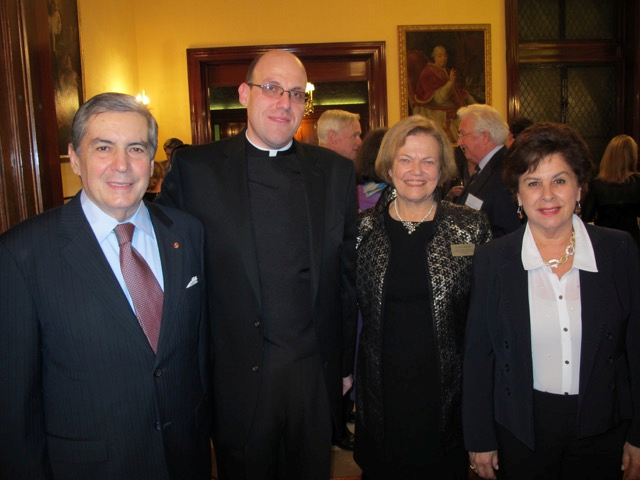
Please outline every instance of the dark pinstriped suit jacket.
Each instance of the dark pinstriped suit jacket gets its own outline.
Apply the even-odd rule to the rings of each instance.
[[[207,330],[203,306],[203,228],[195,219],[172,209],[148,205],[159,246],[165,289],[164,309],[157,356],[152,351],[139,324],[84,215],[78,194],[69,204],[23,222],[0,237],[0,478],[128,478],[133,479],[178,477],[210,479],[209,416],[207,358]],[[186,287],[194,275],[201,281],[190,288]]]

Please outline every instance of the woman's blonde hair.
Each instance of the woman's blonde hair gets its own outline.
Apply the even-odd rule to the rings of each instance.
[[[400,149],[404,146],[407,139],[410,135],[424,134],[430,136],[436,140],[440,148],[439,164],[440,170],[439,184],[445,183],[458,174],[454,158],[453,148],[446,135],[438,124],[427,118],[419,115],[414,115],[403,119],[388,130],[382,141],[375,165],[377,175],[388,184],[392,184],[392,179],[389,172]]]
[[[611,140],[606,148],[600,163],[599,172],[596,178],[607,182],[618,183],[625,183],[631,175],[639,172],[639,167],[638,146],[634,139],[627,135],[623,134],[616,136]]]

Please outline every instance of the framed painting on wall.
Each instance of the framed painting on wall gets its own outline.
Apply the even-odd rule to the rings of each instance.
[[[62,161],[68,160],[67,153],[67,145],[70,139],[72,121],[76,112],[83,101],[83,87],[81,65],[81,54],[79,34],[79,18],[76,0],[47,0],[49,32],[54,83],[55,105],[58,128],[59,151]]]
[[[401,117],[417,114],[423,115],[436,121],[441,125],[452,142],[456,143],[458,127],[455,113],[460,107],[474,103],[491,103],[490,24],[479,24],[477,25],[434,25],[398,26],[399,45]]]

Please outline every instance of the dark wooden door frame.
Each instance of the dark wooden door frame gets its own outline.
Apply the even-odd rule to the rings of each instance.
[[[54,85],[46,3],[38,0],[1,0],[0,5],[0,37],[4,40],[0,45],[0,91],[0,182],[0,233],[21,222],[48,209],[63,203],[62,187],[54,93]]]
[[[200,48],[187,49],[188,77],[192,139],[192,143],[199,144],[210,142],[212,138],[210,117],[209,78],[209,67],[217,65],[247,65],[259,54],[272,49],[281,49],[289,51],[298,56],[304,64],[308,61],[357,61],[364,62],[366,66],[365,72],[368,83],[370,129],[387,126],[387,96],[385,42],[348,42],[342,43],[300,44],[238,47]]]

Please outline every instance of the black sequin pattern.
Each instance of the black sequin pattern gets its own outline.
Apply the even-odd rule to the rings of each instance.
[[[482,212],[441,200],[434,218],[435,232],[425,248],[428,267],[428,280],[433,300],[433,314],[438,352],[442,401],[441,418],[441,448],[445,450],[462,442],[461,412],[461,393],[464,329],[470,293],[473,256],[453,256],[452,244],[472,244],[477,245],[491,240],[491,228],[485,216]],[[386,272],[390,253],[390,243],[384,225],[384,214],[394,196],[389,194],[387,199],[359,215],[357,246],[357,286],[359,307],[362,313],[363,323],[359,346],[356,388],[357,412],[356,432],[358,437],[359,431],[382,445],[383,438],[382,351],[382,318]]]

